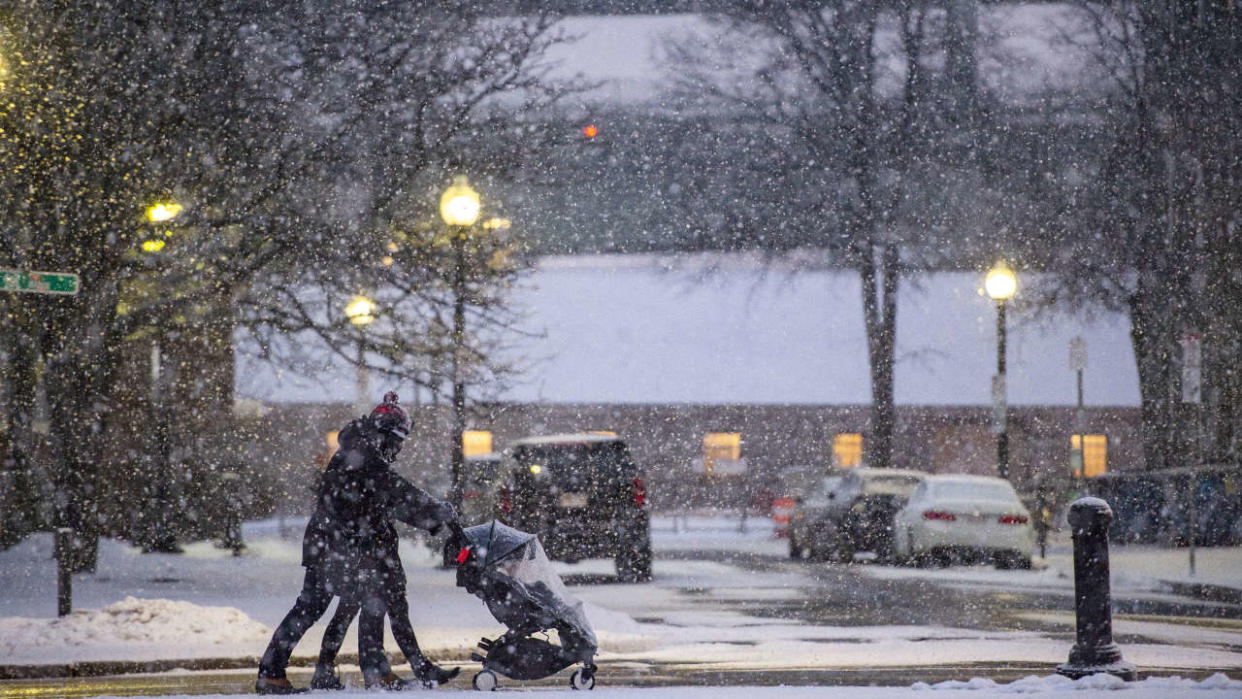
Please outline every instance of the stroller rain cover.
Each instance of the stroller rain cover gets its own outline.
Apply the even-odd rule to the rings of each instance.
[[[571,594],[553,568],[536,536],[513,528],[496,520],[464,529],[463,532],[474,555],[459,568],[459,584],[482,599],[496,619],[517,634],[528,634],[556,628],[564,651],[588,663],[598,647],[596,637],[585,615],[583,603]]]

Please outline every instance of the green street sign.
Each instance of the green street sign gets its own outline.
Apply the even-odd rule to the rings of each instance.
[[[6,291],[64,295],[74,295],[78,292],[79,284],[79,276],[73,273],[57,272],[24,271],[0,268],[0,291]]]

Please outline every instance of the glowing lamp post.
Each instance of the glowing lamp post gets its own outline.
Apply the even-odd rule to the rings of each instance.
[[[157,482],[151,506],[154,510],[147,515],[147,531],[143,552],[181,553],[182,549],[178,545],[170,517],[173,504],[170,490],[171,450],[169,417],[163,403],[167,389],[168,377],[162,362],[163,347],[162,343],[166,333],[164,312],[157,312],[154,316],[155,326],[150,351],[150,386],[149,399],[154,437],[153,453]],[[151,228],[151,235],[140,244],[143,252],[154,255],[164,249],[169,234],[161,230],[160,224],[168,223],[179,216],[183,210],[182,205],[174,202],[158,202],[145,209],[145,217]],[[161,285],[162,275],[157,275],[157,288]]]
[[[453,348],[451,366],[453,389],[452,398],[453,420],[451,462],[451,472],[452,484],[449,500],[456,506],[460,506],[463,489],[464,454],[462,441],[465,430],[465,388],[461,368],[461,363],[465,341],[466,253],[466,244],[470,230],[479,218],[481,207],[479,194],[469,185],[465,176],[456,176],[452,184],[443,193],[440,200],[440,212],[443,219],[450,228],[455,263],[453,280],[454,312],[452,342]]]
[[[170,221],[178,216],[183,210],[182,206],[174,202],[160,202],[147,207],[145,214],[146,218],[152,225],[152,236],[142,242],[141,247],[144,252],[151,253],[161,252],[165,245],[165,240],[161,237],[158,224]]]
[[[443,193],[440,200],[440,213],[445,222],[450,226],[469,229],[476,222],[480,214],[481,207],[479,194],[470,186],[466,177],[458,175],[453,182]]]
[[[1017,281],[1014,273],[1002,260],[988,272],[985,281],[985,291],[997,304],[997,373],[993,380],[994,429],[997,434],[997,467],[999,477],[1009,479],[1009,450],[1007,424],[1006,349],[1006,302],[1016,293]]]
[[[345,313],[352,325],[358,326],[359,331],[358,352],[356,364],[356,382],[355,413],[367,413],[369,395],[369,371],[365,361],[365,326],[374,320],[375,303],[365,295],[357,295],[352,298],[345,308]]]

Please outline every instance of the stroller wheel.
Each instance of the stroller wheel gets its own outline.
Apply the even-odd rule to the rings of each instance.
[[[570,678],[570,685],[573,690],[590,690],[594,688],[595,684],[594,675],[581,668],[574,671]]]
[[[473,676],[472,684],[475,690],[484,691],[494,691],[497,687],[497,678],[495,674],[488,670],[484,670]]]

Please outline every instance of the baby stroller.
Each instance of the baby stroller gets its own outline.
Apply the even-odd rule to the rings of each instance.
[[[455,531],[447,546],[456,547],[457,584],[484,601],[494,617],[509,629],[500,638],[479,640],[478,648],[486,654],[472,653],[471,659],[482,663],[484,669],[473,677],[473,687],[487,692],[496,688],[498,674],[517,680],[543,679],[576,663],[583,664],[570,677],[570,686],[575,689],[593,689],[596,668],[593,660],[599,644],[585,616],[582,603],[571,595],[553,569],[536,536],[493,521]],[[557,631],[560,645],[532,636],[551,630]]]

